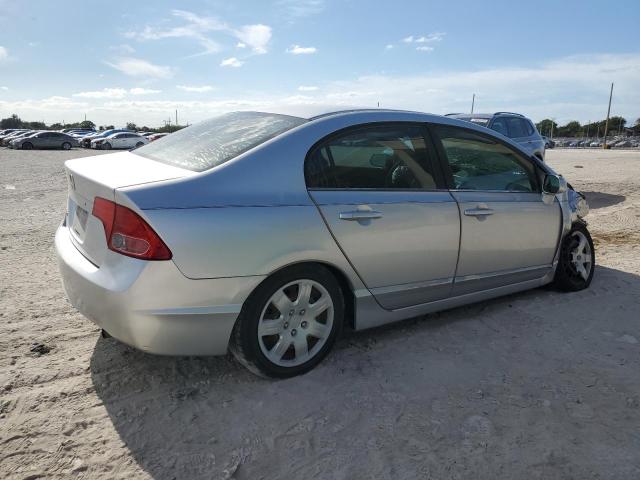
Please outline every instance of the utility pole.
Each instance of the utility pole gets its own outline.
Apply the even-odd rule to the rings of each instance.
[[[176,108],[175,113],[175,117],[176,119],[175,124],[177,127],[178,123],[178,111]]]
[[[472,97],[472,104],[471,109],[471,113],[472,115],[474,111],[475,97],[475,92]]]
[[[603,145],[603,148],[607,149],[607,142],[608,126],[610,114],[611,103],[612,99],[612,95],[614,84],[612,81],[609,102],[608,109],[605,126]]]
[[[551,126],[550,139],[553,140],[553,134],[554,124],[554,120],[552,117],[551,122]]]
[[[589,138],[589,133],[591,121],[590,119],[589,122],[587,126],[587,138]]]

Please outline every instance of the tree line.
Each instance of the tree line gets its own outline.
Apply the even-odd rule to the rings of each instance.
[[[114,125],[105,125],[97,126],[93,121],[87,120],[71,123],[54,123],[48,126],[44,122],[36,121],[24,121],[18,115],[14,114],[9,117],[0,119],[0,130],[7,129],[21,129],[44,130],[59,130],[71,128],[83,128],[87,129],[94,128],[99,131],[114,129]],[[139,126],[130,121],[125,127],[134,131],[144,131],[162,133],[170,133],[185,127],[180,125],[167,125],[158,128],[143,126]]]
[[[604,136],[606,120],[602,120],[583,124],[577,121],[569,121],[566,125],[560,126],[551,119],[545,119],[535,125],[541,134],[550,137],[600,137]],[[614,116],[609,119],[607,136],[612,136],[622,134],[640,135],[640,118],[636,119],[635,123],[632,127],[627,127],[627,120],[620,116]]]

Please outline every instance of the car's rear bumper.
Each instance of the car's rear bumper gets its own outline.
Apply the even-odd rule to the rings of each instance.
[[[131,346],[151,353],[167,355],[221,355],[226,353],[231,332],[244,300],[264,277],[258,276],[195,280],[186,278],[172,261],[149,262],[128,257],[109,251],[103,263],[99,268],[85,258],[72,242],[68,228],[63,223],[55,234],[55,247],[65,290],[70,301],[80,312],[115,338]]]

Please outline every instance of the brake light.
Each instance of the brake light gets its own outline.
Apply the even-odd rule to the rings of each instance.
[[[92,214],[103,222],[108,248],[113,251],[136,258],[148,260],[168,260],[172,258],[172,253],[155,231],[136,213],[128,208],[100,197],[95,197]]]

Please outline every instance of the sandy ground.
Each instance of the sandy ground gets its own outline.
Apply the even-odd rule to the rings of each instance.
[[[66,191],[62,161],[87,152],[28,152],[0,150],[0,478],[123,478],[350,479],[363,478],[504,479],[527,478],[625,479],[640,478],[640,152],[586,151],[549,151],[548,161],[589,196],[593,210],[589,217],[598,248],[598,266],[591,289],[570,295],[539,289],[358,334],[348,334],[324,363],[305,376],[283,381],[266,381],[250,374],[230,358],[165,358],[144,354],[98,335],[98,329],[73,310],[64,298],[52,249],[54,230],[64,214]]]

